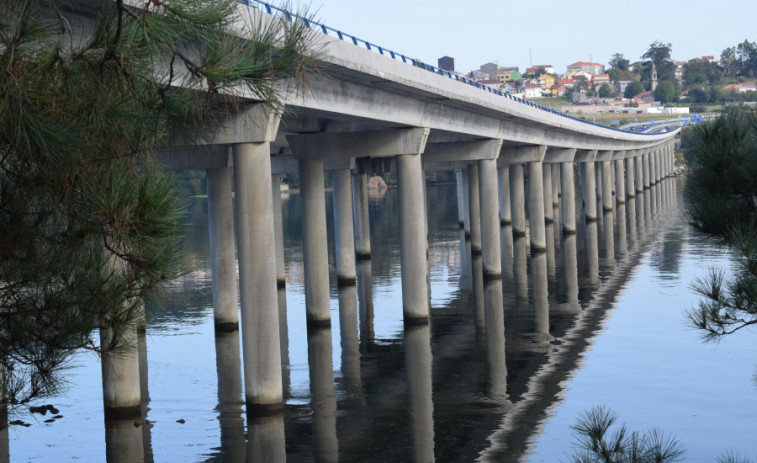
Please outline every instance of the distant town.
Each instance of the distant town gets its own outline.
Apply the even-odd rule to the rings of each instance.
[[[601,63],[580,61],[568,65],[564,72],[558,72],[552,64],[533,65],[521,71],[518,66],[502,66],[493,62],[483,64],[477,69],[464,73],[455,70],[455,58],[447,56],[438,59],[438,67],[525,99],[534,100],[565,112],[589,115],[673,114],[687,114],[691,112],[706,112],[718,105],[736,103],[752,103],[757,101],[757,89],[754,78],[757,67],[757,44],[747,41],[724,50],[719,60],[714,56],[703,56],[684,61],[673,61],[670,57],[671,45],[655,41],[644,56],[646,60],[632,63],[621,54],[615,54],[607,66]]]

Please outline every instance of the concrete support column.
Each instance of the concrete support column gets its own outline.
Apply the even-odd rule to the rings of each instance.
[[[595,177],[595,163],[592,161],[583,164],[584,170],[582,190],[584,194],[584,200],[585,218],[589,221],[597,221],[597,212],[596,208],[597,204]]]
[[[656,176],[656,151],[651,151],[649,155],[649,168],[650,172],[649,181],[651,186],[657,183]]]
[[[625,181],[626,185],[626,197],[630,199],[635,197],[636,194],[635,175],[634,157],[630,157],[625,159],[625,169],[626,177]]]
[[[354,242],[351,179],[351,173],[349,169],[332,171],[333,195],[333,203],[335,226],[336,269],[338,285],[354,285],[356,281],[356,274]]]
[[[543,170],[542,163],[537,161],[527,163],[529,182],[529,223],[531,242],[531,250],[532,254],[546,251],[546,240],[544,210],[544,191]]]
[[[643,185],[646,190],[650,187],[650,176],[649,153],[642,155],[643,173]]]
[[[514,236],[525,236],[526,230],[525,207],[524,169],[522,164],[512,164],[510,167],[511,206],[512,216],[512,230]]]
[[[330,316],[329,274],[325,198],[323,161],[319,159],[299,159],[299,167],[302,203],[302,226],[303,260],[307,322],[309,326],[330,326]]]
[[[544,217],[545,223],[552,223],[554,218],[553,215],[552,193],[553,189],[552,172],[552,164],[542,164],[543,182],[543,187],[544,203],[543,207],[544,211]]]
[[[208,211],[210,254],[212,278],[212,291],[214,311],[214,322],[216,330],[221,331],[238,330],[238,311],[236,263],[232,193],[232,172],[229,167],[206,170],[206,178],[208,197]]]
[[[371,259],[370,232],[369,212],[367,182],[367,174],[361,173],[357,173],[352,175],[353,212],[354,228],[355,250],[355,255],[357,260],[367,259]]]
[[[282,408],[283,404],[278,302],[275,268],[276,264],[270,155],[270,142],[233,144],[233,154],[235,197],[235,221],[239,266],[241,321],[243,336],[243,348],[245,391],[248,414],[268,413]]]
[[[131,323],[120,329],[119,346],[128,346],[124,352],[118,348],[114,351],[108,350],[113,341],[113,329],[107,326],[101,326],[100,331],[101,345],[103,349],[103,353],[101,357],[104,416],[109,419],[131,419],[139,417],[141,412],[141,397],[139,355],[137,347],[137,329],[135,324]]]
[[[480,200],[482,248],[483,272],[484,278],[501,278],[501,260],[500,233],[501,223],[499,217],[498,177],[496,159],[485,159],[478,161]]]
[[[552,166],[552,204],[553,208],[559,208],[560,204],[559,202],[561,194],[561,166],[555,162]]]
[[[463,170],[455,170],[456,178],[457,205],[458,209],[458,223],[460,228],[464,228],[466,219],[466,196],[464,190],[465,186],[463,180]]]
[[[612,190],[613,186],[611,178],[612,161],[601,161],[602,183],[602,202],[604,211],[610,211],[614,209],[614,201],[612,195]]]
[[[277,284],[278,288],[284,288],[286,283],[285,268],[284,243],[282,210],[281,195],[281,182],[283,175],[272,175],[272,193],[274,225],[274,229],[276,244],[276,268]]]
[[[424,200],[423,187],[424,177],[420,155],[398,155],[396,158],[399,199],[401,268],[402,291],[404,319],[406,323],[428,323],[429,307],[429,287],[425,229],[426,209]],[[471,224],[476,223],[471,219]]]
[[[576,234],[575,205],[574,173],[573,162],[564,162],[560,164],[561,169],[562,211],[561,215],[564,234]]]
[[[614,161],[615,165],[615,181],[616,203],[625,203],[626,197],[625,177],[624,172],[624,159],[619,159]]]
[[[464,235],[467,240],[470,240],[470,212],[469,189],[468,179],[469,177],[469,173],[467,168],[463,168],[461,172],[462,172],[462,196],[464,212]]]
[[[637,195],[643,193],[644,189],[643,178],[643,155],[639,154],[634,158],[635,174],[635,183]]]
[[[509,166],[508,166],[498,168],[499,207],[500,221],[502,225],[510,225],[512,221],[510,193],[510,179]]]
[[[468,177],[468,201],[470,236],[472,254],[481,254],[482,249],[481,242],[481,230],[479,180],[478,165],[474,163],[467,165]]]

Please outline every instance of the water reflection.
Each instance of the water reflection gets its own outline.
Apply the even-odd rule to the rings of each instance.
[[[145,452],[143,440],[143,429],[147,424],[136,425],[134,419],[124,420],[117,420],[107,419],[105,425],[106,459],[108,463],[134,463],[145,462]]]
[[[414,326],[407,325],[404,332],[405,366],[408,400],[407,414],[408,414],[412,461],[419,462],[434,462],[434,433],[432,379],[432,357],[430,341],[430,325]]]
[[[220,455],[222,460],[237,461],[243,461],[245,457],[245,447],[246,443],[245,434],[243,388],[242,390],[241,362],[239,332],[235,330],[227,332],[216,332],[215,338],[216,360],[216,365],[218,380],[218,403],[216,407],[220,429]]]
[[[311,405],[313,416],[312,424],[313,428],[314,454],[316,461],[323,462],[329,462],[338,461],[338,442],[336,430],[336,396],[334,382],[332,355],[332,339],[330,327],[314,328],[308,329],[308,352],[311,393]],[[260,460],[264,461],[284,461],[282,460]]]

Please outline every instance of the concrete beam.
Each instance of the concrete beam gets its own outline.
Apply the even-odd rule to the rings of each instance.
[[[423,152],[423,156],[424,162],[443,162],[466,161],[474,161],[487,159],[492,160],[498,159],[503,140],[499,139],[492,139],[490,140],[480,140],[444,143],[427,143]]]
[[[597,154],[597,150],[577,150],[574,158],[574,162],[594,162],[596,158]]]
[[[303,135],[288,135],[287,139],[295,157],[299,159],[320,159],[340,157],[385,157],[409,154],[418,154],[424,151],[430,130],[426,128],[401,128],[358,132],[322,133]]]
[[[508,147],[503,147],[498,160],[498,166],[505,166],[509,164],[514,164],[534,162],[542,162],[546,154],[547,147],[543,145],[524,145],[526,146]]]
[[[626,152],[625,150],[619,150],[613,152],[612,160],[614,161],[621,160],[625,158]]]
[[[555,163],[574,162],[576,155],[577,150],[574,148],[560,148],[548,147],[543,161],[545,163]]]
[[[613,159],[613,155],[614,151],[610,150],[601,150],[603,151],[598,151],[596,156],[595,161],[610,161]]]
[[[160,148],[153,153],[159,162],[170,169],[177,170],[199,170],[223,168],[231,167],[232,163],[228,145],[188,145],[186,146],[169,146]]]

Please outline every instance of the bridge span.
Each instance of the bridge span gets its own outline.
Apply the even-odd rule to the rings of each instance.
[[[162,162],[175,169],[206,169],[207,177],[215,324],[218,330],[237,330],[241,313],[245,392],[248,414],[275,412],[283,407],[279,321],[278,288],[285,286],[280,189],[283,174],[299,172],[303,202],[303,250],[308,325],[314,328],[331,326],[324,173],[331,170],[334,187],[336,278],[341,285],[357,284],[356,261],[371,258],[366,174],[393,170],[398,180],[403,313],[406,325],[426,325],[429,321],[430,296],[424,171],[453,169],[457,175],[459,220],[470,240],[471,254],[481,254],[484,278],[497,281],[502,275],[501,226],[510,224],[514,237],[528,236],[532,256],[547,251],[545,228],[557,210],[564,235],[576,234],[578,218],[592,223],[602,211],[611,211],[673,173],[673,137],[678,133],[638,134],[601,126],[529,102],[427,65],[316,23],[312,24],[320,74],[310,76],[303,92],[284,83],[280,90],[286,93],[286,115],[273,113],[262,101],[250,101],[229,118],[228,123],[202,146],[170,146],[159,155]],[[106,411],[117,412],[132,405],[120,402],[133,383],[104,385]],[[254,2],[239,7],[253,21],[284,21],[269,4]],[[109,369],[128,371],[129,356],[111,361]],[[238,257],[239,291],[235,282]]]

